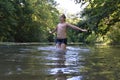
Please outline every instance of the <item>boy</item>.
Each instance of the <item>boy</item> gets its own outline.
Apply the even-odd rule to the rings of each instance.
[[[88,32],[87,31],[86,29],[82,29],[76,26],[72,25],[68,23],[66,23],[66,17],[63,13],[60,17],[60,23],[58,23],[57,27],[50,33],[54,33],[56,30],[57,34],[56,43],[56,47],[62,49],[62,50],[66,50],[67,40],[66,28],[70,27],[71,28],[76,29],[74,30],[79,30],[84,32]]]

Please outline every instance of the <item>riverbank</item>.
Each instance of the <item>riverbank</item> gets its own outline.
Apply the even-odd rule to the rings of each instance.
[[[50,43],[46,42],[26,42],[22,43],[16,42],[0,42],[0,45],[55,45],[55,43],[53,42],[48,42]],[[102,46],[120,46],[120,44],[110,44],[102,43],[88,44],[80,42],[81,43],[68,43],[68,45],[90,45],[93,46],[91,45]]]

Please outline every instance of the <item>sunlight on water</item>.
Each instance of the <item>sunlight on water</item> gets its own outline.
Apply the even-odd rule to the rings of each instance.
[[[46,57],[45,55],[45,59],[53,61],[54,62],[46,63],[46,65],[53,66],[55,67],[50,68],[49,67],[47,71],[50,72],[47,74],[56,75],[60,75],[58,74],[66,76],[64,75],[70,75],[74,74],[79,75],[80,71],[79,73],[80,65],[79,67],[78,63],[80,56],[78,55],[79,53],[79,51],[85,51],[85,52],[90,50],[86,48],[87,49],[81,49],[80,47],[76,47],[68,46],[67,48],[67,52],[65,54],[63,53],[60,54],[55,51],[56,49],[56,47],[50,46],[45,47],[47,46],[43,47],[38,47],[38,50],[42,51],[40,50],[47,51],[51,51],[52,54],[48,53]],[[70,79],[65,78],[65,80],[67,79],[68,80],[80,80],[80,77],[82,76],[75,76],[77,77],[68,78]]]

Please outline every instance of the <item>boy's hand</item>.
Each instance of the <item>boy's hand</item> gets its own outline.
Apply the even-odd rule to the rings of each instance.
[[[87,32],[87,30],[86,29],[82,29],[83,32]]]
[[[49,34],[52,34],[51,30],[50,32],[49,30]]]

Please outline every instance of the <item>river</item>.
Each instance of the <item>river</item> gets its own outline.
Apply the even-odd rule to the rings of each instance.
[[[30,44],[19,44],[15,43],[13,44],[9,44],[5,43],[7,44],[0,44],[0,80],[120,80],[120,46],[106,46],[98,45],[94,46],[82,45],[69,45],[68,44],[66,53],[57,53],[54,45],[50,45]]]

